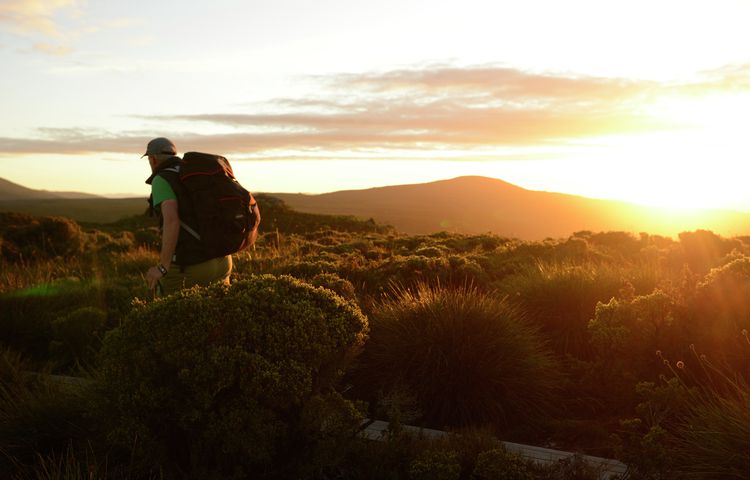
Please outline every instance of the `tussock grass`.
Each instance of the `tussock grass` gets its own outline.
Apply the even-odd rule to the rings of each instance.
[[[397,288],[376,306],[371,316],[371,336],[364,353],[362,378],[385,391],[402,385],[415,395],[427,423],[438,426],[463,426],[489,424],[501,429],[547,415],[551,396],[558,384],[559,374],[555,363],[534,329],[520,313],[503,299],[470,286],[450,287],[421,283],[413,289]]]
[[[598,302],[606,302],[617,295],[626,284],[624,273],[621,268],[591,263],[577,264],[570,262],[549,262],[539,261],[534,264],[530,264],[519,273],[510,277],[501,283],[500,289],[504,292],[528,315],[528,319],[540,327],[551,343],[555,351],[562,354],[571,354],[580,358],[589,358],[591,354],[588,342],[589,336],[587,330],[589,320],[593,317],[594,309]]]

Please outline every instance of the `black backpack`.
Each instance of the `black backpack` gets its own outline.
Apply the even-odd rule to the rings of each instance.
[[[252,194],[239,184],[227,159],[221,156],[196,152],[188,152],[183,155],[179,170],[180,182],[192,205],[195,226],[182,221],[182,228],[202,243],[209,258],[221,257],[235,253],[249,246],[251,234],[256,223],[256,216],[251,204]]]

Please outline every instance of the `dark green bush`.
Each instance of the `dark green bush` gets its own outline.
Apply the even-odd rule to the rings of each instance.
[[[363,342],[367,322],[357,307],[327,290],[318,289],[290,277],[253,276],[228,287],[219,285],[183,291],[135,309],[124,323],[105,338],[101,359],[102,385],[114,423],[111,438],[128,444],[137,436],[149,457],[177,475],[197,477],[211,475],[244,478],[251,473],[267,472],[293,450],[301,451],[307,439],[299,420],[306,404],[317,394],[325,396],[339,376],[351,351]]]
[[[62,365],[77,364],[88,364],[93,359],[99,348],[100,341],[105,329],[107,318],[106,312],[96,307],[82,307],[52,321],[52,329],[53,339],[50,345],[50,349],[57,362]]]
[[[559,378],[555,363],[545,349],[534,328],[527,323],[517,310],[511,307],[503,300],[470,287],[455,288],[437,287],[420,284],[417,289],[396,291],[376,306],[371,323],[371,337],[362,356],[358,382],[365,382],[376,390],[386,391],[403,386],[415,395],[428,423],[435,426],[463,426],[489,424],[502,428],[537,420],[548,414]]]
[[[519,456],[508,452],[503,448],[498,448],[478,454],[476,465],[473,474],[473,478],[480,480],[534,480],[535,476],[527,463]]]
[[[12,379],[0,382],[0,470],[6,474],[15,471],[22,471],[37,462],[38,455],[47,455],[63,451],[70,445],[80,447],[85,443],[94,427],[92,418],[89,414],[90,399],[89,392],[84,388],[72,388],[47,382],[39,378],[29,378],[28,373],[16,372]]]
[[[98,332],[118,325],[123,316],[132,308],[131,302],[134,296],[147,293],[144,282],[140,279],[112,279],[101,282],[70,279],[63,279],[0,295],[0,343],[25,353],[34,360],[45,361],[49,358],[51,342],[72,342],[77,345],[86,344],[95,348],[96,342],[92,343],[91,332],[86,332],[87,327],[81,326],[77,331],[83,336],[75,341],[70,335],[72,322],[77,323],[84,320],[64,320],[72,313],[79,310],[91,313],[93,309],[104,313],[106,317],[104,328],[97,328]],[[70,355],[73,351],[68,346],[56,344],[56,353],[67,350]],[[58,358],[64,364],[73,359],[66,354]]]
[[[322,273],[314,276],[309,283],[317,287],[323,287],[332,290],[340,296],[348,300],[354,300],[356,296],[355,288],[350,281],[343,279],[336,274],[332,273]]]
[[[53,338],[52,323],[58,318],[64,316],[96,299],[92,294],[92,288],[90,284],[74,280],[61,280],[23,290],[0,295],[0,342],[27,354],[37,360],[43,360],[47,358],[49,345]]]
[[[319,259],[317,260],[308,260],[290,263],[274,269],[276,274],[284,274],[293,276],[297,278],[310,278],[322,273],[334,273],[338,270],[336,263],[326,260]]]
[[[453,451],[431,450],[427,450],[411,462],[409,470],[409,476],[410,480],[458,480],[461,473],[461,469],[458,453]]]

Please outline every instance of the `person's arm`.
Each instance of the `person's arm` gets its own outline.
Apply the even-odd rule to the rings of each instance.
[[[178,204],[176,200],[171,199],[161,202],[161,211],[163,220],[162,231],[162,236],[160,256],[160,265],[169,270],[176,247],[180,229],[180,221],[178,213]],[[158,280],[164,276],[161,270],[156,266],[150,268],[147,274],[148,285],[150,289],[154,289]]]
[[[258,230],[261,220],[261,216],[259,207],[255,198],[251,195],[251,209],[254,211],[256,218],[255,224],[251,233],[250,240],[250,246],[254,245],[258,235]]]

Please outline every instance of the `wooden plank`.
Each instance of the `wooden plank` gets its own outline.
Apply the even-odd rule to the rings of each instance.
[[[545,465],[550,465],[574,457],[576,453],[540,447],[503,441],[500,442],[507,451],[530,461]],[[605,480],[626,475],[628,471],[628,466],[618,460],[586,455],[580,455],[581,459],[598,471],[600,479]],[[369,440],[382,441],[387,439],[389,423],[381,420],[372,421],[365,420],[360,436]],[[442,438],[448,436],[449,432],[406,425],[401,425],[402,430],[418,437],[425,438]]]

